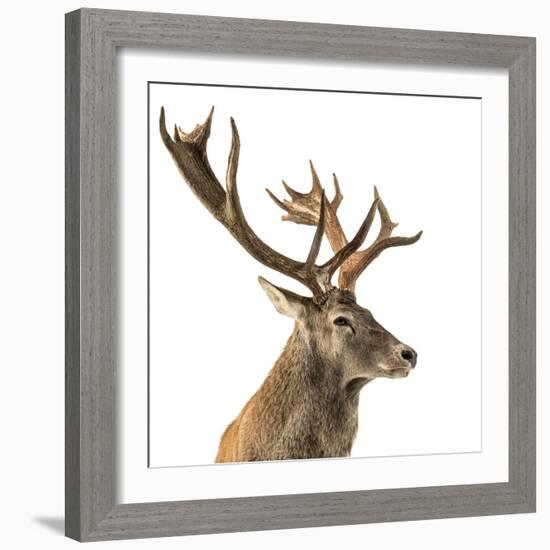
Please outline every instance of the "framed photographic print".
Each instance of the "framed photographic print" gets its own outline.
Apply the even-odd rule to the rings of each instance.
[[[533,38],[84,9],[66,15],[67,112],[66,206],[66,535],[86,541],[528,512],[535,511],[535,46]]]

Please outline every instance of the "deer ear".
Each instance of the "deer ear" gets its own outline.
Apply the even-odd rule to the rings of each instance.
[[[262,287],[278,312],[289,317],[296,319],[303,313],[305,298],[290,291],[274,285],[262,277],[258,277],[259,282]]]

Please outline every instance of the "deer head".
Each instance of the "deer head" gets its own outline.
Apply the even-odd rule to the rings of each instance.
[[[355,394],[367,382],[378,377],[396,378],[406,376],[416,364],[416,351],[401,342],[377,322],[369,310],[357,305],[355,295],[355,283],[368,265],[385,249],[414,243],[420,238],[421,232],[412,237],[390,236],[395,226],[375,187],[373,201],[361,225],[352,239],[348,241],[337,216],[337,210],[343,198],[337,180],[334,175],[335,197],[331,202],[327,199],[316,172],[311,163],[313,183],[310,193],[299,193],[283,182],[291,200],[281,201],[268,190],[269,195],[286,213],[283,220],[316,227],[312,243],[304,262],[292,259],[271,248],[256,235],[247,222],[242,209],[237,188],[237,170],[240,148],[239,135],[234,121],[231,117],[232,142],[228,160],[225,188],[220,184],[209,163],[206,150],[213,114],[213,108],[205,121],[186,134],[177,125],[171,138],[166,128],[164,108],[161,108],[159,125],[161,137],[181,174],[194,193],[207,209],[253,257],[263,264],[299,281],[312,292],[312,296],[306,297],[276,286],[260,277],[260,284],[279,313],[293,318],[304,342],[317,355],[323,365],[339,370],[342,385],[347,393]],[[378,235],[372,244],[363,250],[359,251],[378,212],[382,223]],[[328,238],[334,253],[333,257],[321,265],[316,263],[324,233]],[[337,288],[332,283],[332,276],[340,268]]]

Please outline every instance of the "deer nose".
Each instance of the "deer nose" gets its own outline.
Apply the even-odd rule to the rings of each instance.
[[[414,368],[416,364],[417,359],[417,355],[416,351],[409,347],[405,347],[401,352],[401,356],[404,360],[409,362],[412,368]]]

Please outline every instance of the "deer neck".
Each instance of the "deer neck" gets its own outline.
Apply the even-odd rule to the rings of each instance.
[[[327,364],[315,346],[304,332],[302,328],[296,325],[281,355],[276,362],[273,368],[273,372],[297,383],[297,388],[307,389],[319,399],[326,398],[332,400],[339,400],[344,398],[340,370],[332,365]]]
[[[273,368],[273,374],[300,382],[300,386],[306,387],[320,399],[326,399],[337,402],[345,402],[356,407],[358,403],[358,390],[371,380],[364,379],[346,380],[342,374],[343,370],[337,362],[331,362],[326,360],[319,351],[317,347],[298,325],[296,325],[281,355],[276,362]]]
[[[314,441],[317,446],[316,453],[320,456],[348,456],[355,438],[357,426],[358,394],[349,395],[343,382],[341,371],[337,365],[328,364],[300,328],[296,326],[281,355],[272,369],[263,389],[264,405],[277,411],[284,416],[286,425],[292,427],[291,432],[297,434],[295,445],[299,447],[303,438]]]

